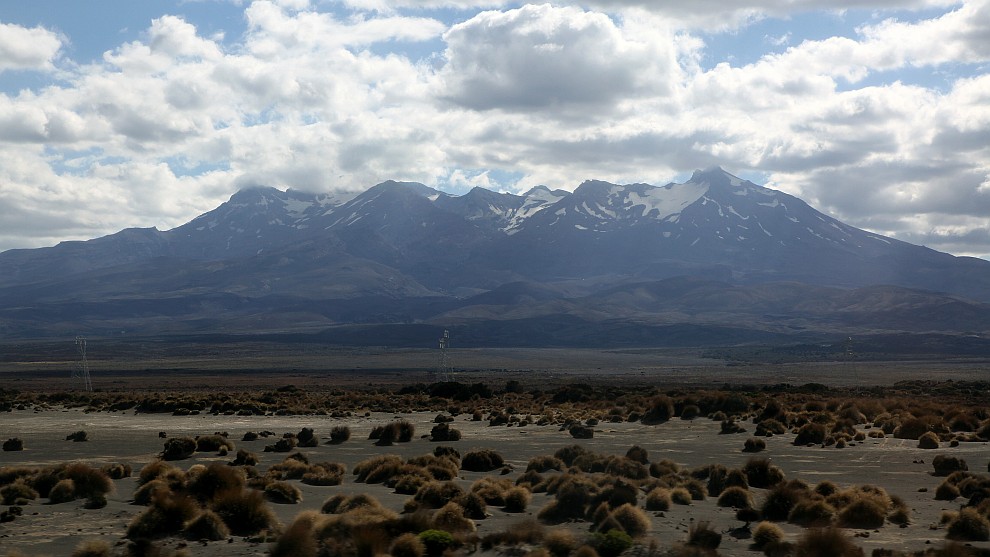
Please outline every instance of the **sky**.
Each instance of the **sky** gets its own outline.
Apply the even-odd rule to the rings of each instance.
[[[956,2],[941,0],[593,0],[532,4],[494,0],[106,0],[98,3],[46,0],[0,3],[0,251],[97,237],[129,227],[173,228],[220,204],[236,191],[255,184],[308,191],[360,191],[388,179],[416,181],[459,195],[474,186],[519,193],[539,184],[571,191],[586,179],[660,184],[686,180],[694,170],[718,165],[737,176],[801,197],[815,208],[857,227],[955,254],[990,258],[990,0]]]

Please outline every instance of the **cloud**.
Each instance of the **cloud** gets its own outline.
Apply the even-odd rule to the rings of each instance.
[[[224,201],[237,187],[258,184],[309,190],[359,190],[389,178],[465,187],[492,184],[519,191],[540,184],[571,190],[588,177],[620,182],[665,183],[684,171],[718,164],[736,173],[766,173],[771,183],[852,224],[959,253],[988,254],[990,203],[990,78],[986,71],[986,2],[955,4],[908,22],[875,18],[851,36],[808,41],[795,30],[785,52],[768,54],[750,64],[701,67],[706,36],[734,17],[769,17],[801,10],[866,7],[867,3],[791,1],[674,3],[618,0],[505,7],[506,2],[352,0],[353,14],[318,12],[310,3],[258,1],[244,7],[246,32],[235,38],[204,34],[193,22],[168,14],[154,19],[138,40],[117,45],[94,65],[65,65],[48,87],[0,96],[0,248],[46,245],[65,238],[88,238],[130,226],[174,227]],[[940,79],[940,86],[897,81],[897,69],[907,67],[958,73],[963,77]],[[939,3],[879,1],[871,7],[917,9]],[[57,59],[60,43],[33,66],[44,70]],[[428,5],[464,8],[460,11],[429,13]],[[685,25],[704,26],[703,36]]]
[[[456,25],[445,33],[447,63],[440,75],[445,86],[444,95],[457,105],[476,110],[497,109],[527,111],[574,107],[606,111],[624,99],[645,94],[662,95],[669,93],[668,81],[677,73],[674,45],[662,30],[654,29],[652,37],[626,33],[604,14],[584,11],[576,8],[559,8],[546,4],[528,6],[504,12],[492,11],[480,13],[467,21]]]
[[[7,70],[39,70],[48,71],[54,68],[53,63],[62,47],[62,39],[55,33],[41,27],[27,28],[14,24],[0,23],[0,72]]]

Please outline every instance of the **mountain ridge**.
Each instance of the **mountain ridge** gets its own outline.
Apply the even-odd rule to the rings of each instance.
[[[258,186],[240,190],[216,208],[168,231],[136,227],[100,238],[32,250],[9,250],[0,254],[0,332],[11,337],[125,329],[133,334],[234,333],[334,330],[358,324],[398,326],[459,324],[480,332],[494,327],[506,342],[538,342],[526,335],[546,324],[548,341],[562,342],[564,330],[572,330],[579,345],[598,327],[658,343],[656,332],[681,325],[708,339],[716,330],[735,331],[727,339],[785,338],[857,333],[942,331],[984,334],[990,330],[990,262],[952,256],[852,227],[820,212],[794,196],[746,181],[717,167],[696,171],[688,181],[658,186],[587,180],[570,192],[539,186],[519,195],[476,188],[458,197],[415,182],[386,181],[354,194],[316,194]],[[525,323],[514,341],[505,322]]]

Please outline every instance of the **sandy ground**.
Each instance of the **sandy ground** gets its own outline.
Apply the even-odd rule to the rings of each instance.
[[[353,438],[342,445],[327,445],[301,450],[313,461],[341,461],[351,470],[354,464],[372,455],[389,453],[410,457],[432,452],[435,444],[420,438],[390,447],[378,447],[366,439],[372,427],[395,417],[383,414],[343,419],[310,416],[268,417],[137,415],[126,413],[85,413],[79,410],[35,411],[25,410],[0,415],[0,438],[19,437],[25,441],[25,451],[0,453],[0,466],[20,465],[39,466],[79,460],[95,465],[113,462],[130,463],[136,470],[154,459],[163,446],[157,432],[166,431],[170,437],[228,432],[238,446],[260,454],[260,469],[282,460],[287,455],[261,452],[270,441],[239,442],[246,431],[298,432],[302,427],[313,427],[318,435],[326,436],[334,425],[350,425]],[[827,479],[841,485],[876,484],[903,498],[912,509],[912,522],[906,529],[889,524],[878,530],[862,531],[856,541],[869,552],[875,548],[921,550],[944,542],[945,529],[931,529],[943,509],[958,510],[959,502],[934,501],[933,492],[942,479],[931,476],[931,460],[937,453],[964,457],[972,470],[984,470],[989,453],[987,443],[965,443],[958,447],[935,450],[916,449],[916,442],[891,438],[871,439],[843,449],[792,446],[792,434],[767,438],[768,450],[762,453],[783,469],[788,479],[799,478],[811,483]],[[675,420],[656,426],[631,423],[599,424],[593,439],[576,441],[555,426],[495,427],[460,416],[452,425],[463,432],[463,439],[451,444],[463,453],[485,447],[497,450],[516,469],[509,477],[519,477],[531,457],[553,453],[557,448],[576,443],[601,453],[622,454],[634,444],[648,449],[650,461],[668,458],[691,468],[719,462],[729,467],[741,467],[751,455],[740,452],[747,434],[719,435],[719,423],[703,419],[688,421]],[[24,507],[24,516],[0,526],[0,555],[16,550],[26,555],[69,555],[77,543],[86,538],[100,538],[121,544],[127,523],[144,508],[128,504],[137,482],[132,478],[118,481],[106,509],[84,510],[81,501],[52,505],[37,501]],[[740,526],[732,510],[717,507],[713,498],[653,515],[651,536],[665,548],[685,539],[690,523],[707,519],[719,532]],[[319,509],[327,498],[337,493],[369,493],[397,511],[409,496],[394,494],[382,486],[355,483],[349,471],[342,486],[316,487],[295,482],[305,494],[302,504],[272,506],[284,524],[304,509]],[[200,543],[171,539],[164,543],[171,548],[186,546],[191,555],[265,555],[269,546],[234,537],[231,542]],[[532,517],[548,500],[544,494],[535,494],[528,513],[511,515],[490,506],[491,517],[477,522],[480,535],[504,530],[523,518]],[[726,535],[718,552],[723,555],[758,555],[748,549],[749,542]],[[417,435],[429,433],[434,414],[401,415],[415,424]],[[199,452],[192,458],[178,463],[183,467],[229,458]],[[79,444],[64,440],[66,434],[81,429],[88,432],[90,440]],[[458,480],[465,488],[485,474],[463,472]],[[782,523],[790,539],[796,539],[803,529]],[[763,499],[763,490],[753,488],[757,504]],[[577,531],[586,531],[587,522],[570,525]]]

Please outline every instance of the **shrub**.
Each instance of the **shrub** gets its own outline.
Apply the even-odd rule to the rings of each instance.
[[[231,489],[242,489],[245,484],[245,476],[241,469],[214,462],[207,466],[205,470],[191,478],[188,483],[189,492],[196,496],[201,501],[210,501],[217,493]]]
[[[732,486],[725,489],[718,498],[717,505],[721,507],[746,508],[753,506],[753,500],[749,491],[737,486]]]
[[[662,395],[655,398],[651,402],[651,406],[641,418],[642,423],[648,425],[654,425],[668,421],[674,416],[674,406],[669,397]]]
[[[794,547],[794,555],[799,555],[803,557],[860,557],[864,555],[863,551],[839,530],[831,527],[822,529],[812,529],[805,532]]]
[[[770,488],[780,483],[784,480],[784,473],[776,466],[771,464],[768,459],[756,458],[752,458],[747,461],[743,468],[750,486],[760,488]]]
[[[65,440],[70,440],[74,442],[86,442],[88,439],[88,434],[84,431],[80,430],[70,434],[66,436]]]
[[[592,427],[576,424],[571,426],[568,430],[571,436],[576,439],[590,439],[594,437],[594,430]]]
[[[670,499],[674,504],[683,505],[690,505],[692,501],[691,493],[685,487],[676,487],[670,491]]]
[[[946,538],[959,541],[986,541],[990,540],[990,522],[974,508],[967,507],[960,510],[954,519],[948,523]]]
[[[212,503],[212,510],[218,514],[234,535],[243,536],[255,534],[263,530],[273,528],[277,523],[275,516],[268,507],[261,492],[251,489],[239,490],[233,489],[217,494]]]
[[[68,479],[64,479],[59,481],[52,487],[49,493],[49,502],[52,504],[58,504],[72,501],[76,499],[74,480]]]
[[[194,439],[187,437],[181,438],[171,438],[166,440],[161,458],[167,461],[181,460],[191,457],[196,450],[197,444]]]
[[[303,427],[297,435],[296,433],[297,446],[309,448],[316,447],[318,444],[318,438],[315,434],[312,428]]]
[[[560,459],[552,456],[544,456],[536,456],[529,460],[526,470],[528,472],[532,470],[538,473],[543,473],[552,470],[562,470],[564,466],[564,462]]]
[[[920,418],[912,417],[902,422],[893,432],[894,437],[900,439],[906,439],[917,440],[925,433],[929,431],[929,424]]]
[[[647,510],[654,511],[668,511],[672,503],[670,491],[662,487],[658,487],[651,490],[646,496],[645,505]]]
[[[626,453],[625,457],[636,462],[646,465],[650,464],[649,463],[648,453],[647,450],[637,445],[633,445]]]
[[[801,499],[792,508],[787,518],[788,522],[800,525],[806,527],[820,527],[829,525],[835,517],[836,510],[825,501],[820,499]]]
[[[2,446],[2,450],[7,452],[16,451],[21,451],[24,449],[24,445],[23,441],[19,438],[11,438],[5,441]]]
[[[242,449],[238,449],[234,460],[229,463],[230,466],[254,466],[259,463],[259,459],[256,454]]]
[[[939,449],[939,439],[938,435],[933,432],[928,431],[921,435],[918,439],[918,448],[925,449]]]
[[[19,480],[14,483],[9,484],[0,489],[0,497],[2,497],[2,504],[7,505],[24,505],[29,501],[37,499],[39,496],[38,492],[22,481]]]
[[[268,501],[279,504],[295,504],[302,501],[302,493],[296,486],[284,481],[276,481],[267,485],[264,490],[265,497]]]
[[[115,463],[103,465],[100,469],[102,473],[113,480],[117,480],[129,477],[131,476],[132,470],[131,466],[127,464]]]
[[[86,540],[78,543],[70,557],[110,557],[112,548],[110,544],[103,540]]]
[[[744,443],[743,452],[753,453],[762,451],[766,449],[766,443],[763,439],[753,438],[748,438]]]
[[[947,476],[956,471],[968,471],[967,463],[964,459],[952,456],[940,455],[936,455],[932,462],[935,476]]]
[[[758,524],[752,531],[752,549],[760,550],[769,545],[781,542],[784,538],[784,532],[779,526],[771,522],[763,521]]]
[[[644,511],[629,503],[625,503],[612,511],[609,516],[615,523],[619,525],[624,532],[633,538],[638,538],[643,536],[648,533],[651,523],[649,518]]]
[[[525,512],[531,498],[531,494],[529,490],[523,487],[513,487],[506,492],[504,499],[505,502],[503,510],[512,513],[518,513]]]
[[[760,510],[764,519],[771,521],[783,521],[787,519],[795,505],[800,501],[808,497],[808,491],[801,489],[800,485],[792,481],[793,482],[781,483],[775,486],[768,492]]]
[[[461,432],[458,430],[450,427],[448,423],[440,423],[433,427],[430,434],[430,440],[434,442],[449,442],[461,440]]]
[[[393,423],[395,423],[398,430],[397,441],[400,442],[410,442],[414,436],[415,432],[415,428],[414,424],[404,419]]]
[[[633,540],[629,534],[617,529],[613,529],[603,534],[599,532],[594,534],[592,540],[594,548],[601,557],[616,557],[632,546]]]
[[[573,534],[569,530],[563,529],[555,529],[546,533],[543,539],[543,547],[554,557],[567,557],[575,548],[577,544]]]
[[[235,448],[233,443],[223,436],[218,434],[199,436],[196,439],[196,451],[201,452],[216,452],[225,449],[229,451]]]
[[[408,532],[400,535],[393,540],[389,552],[392,557],[423,557],[426,552],[426,546],[419,536]]]
[[[168,493],[155,497],[150,507],[134,518],[127,528],[126,537],[133,540],[144,538],[155,538],[175,534],[181,531],[185,523],[194,517],[198,511],[198,505],[191,499],[185,496]]]
[[[209,510],[204,510],[195,518],[187,522],[182,531],[189,540],[204,540],[217,541],[227,539],[230,535],[230,531],[219,515]]]
[[[934,498],[935,500],[952,501],[960,496],[960,491],[957,486],[947,481],[943,481],[936,489]]]
[[[329,444],[342,444],[351,438],[351,432],[349,427],[344,425],[334,426],[331,430]]]
[[[707,521],[699,521],[692,524],[689,529],[687,545],[700,548],[707,550],[716,550],[722,541],[722,534],[712,529]]]
[[[85,498],[106,494],[113,490],[113,484],[109,477],[108,477],[99,470],[82,463],[72,463],[65,468],[62,475],[74,482],[74,489],[76,497]]]
[[[426,550],[426,554],[432,557],[439,557],[447,549],[454,545],[454,538],[450,533],[442,530],[431,529],[421,532],[418,536],[420,540],[424,545]]]
[[[827,435],[827,431],[824,425],[812,422],[801,426],[793,442],[794,446],[795,445],[823,444]]]
[[[501,455],[494,451],[489,449],[485,449],[478,451],[470,452],[465,455],[461,463],[461,469],[469,471],[480,472],[485,472],[500,468],[504,465],[504,461]]]
[[[841,509],[838,515],[838,522],[840,526],[848,528],[873,529],[882,527],[886,518],[887,510],[876,498],[870,497],[859,497]]]
[[[453,533],[458,532],[474,532],[476,527],[473,521],[465,517],[464,510],[458,503],[451,501],[436,511],[433,516],[433,528]]]

